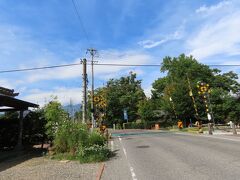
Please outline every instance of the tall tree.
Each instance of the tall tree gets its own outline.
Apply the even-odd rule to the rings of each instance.
[[[211,69],[206,65],[200,63],[195,59],[191,56],[186,56],[183,54],[178,57],[173,58],[169,57],[164,58],[162,64],[161,71],[167,73],[166,77],[160,78],[153,83],[152,98],[155,99],[159,99],[163,102],[161,108],[169,112],[174,116],[185,119],[194,118],[194,114],[196,114],[193,102],[197,106],[197,110],[201,117],[206,117],[205,107],[202,98],[198,94],[198,90],[196,86],[198,82],[204,82],[209,84],[211,91],[210,98],[213,105],[213,111],[218,109],[214,107],[220,104],[217,103],[221,102],[222,104],[227,103],[226,97],[239,92],[240,88],[239,84],[236,80],[238,75],[232,72],[222,74],[220,70],[216,69]],[[195,103],[193,100],[190,95],[192,94],[195,99]],[[229,113],[226,109],[224,113]],[[217,94],[218,91],[221,94]],[[222,116],[218,118],[223,118]]]
[[[107,122],[108,125],[112,125],[114,123],[122,123],[123,121],[123,110],[126,109],[128,113],[128,115],[129,121],[133,121],[137,119],[139,117],[137,112],[138,110],[138,103],[142,100],[146,98],[146,97],[142,88],[141,87],[141,80],[137,80],[136,74],[131,72],[129,76],[118,78],[120,79],[111,79],[107,82],[107,86],[105,87],[104,92],[106,94],[107,106],[106,108]]]

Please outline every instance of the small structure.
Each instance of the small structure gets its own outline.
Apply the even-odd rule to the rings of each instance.
[[[19,93],[15,93],[14,90],[9,89],[2,87],[0,87],[0,112],[19,111],[20,116],[19,117],[19,130],[18,139],[17,148],[21,148],[22,146],[22,141],[23,123],[23,118],[24,111],[28,110],[29,107],[35,108],[40,107],[36,104],[25,101],[14,98],[19,95]]]

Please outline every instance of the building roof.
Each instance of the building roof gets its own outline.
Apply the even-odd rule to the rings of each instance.
[[[39,105],[29,102],[14,98],[14,97],[4,95],[0,94],[0,112],[11,111],[15,111],[26,110],[30,107],[35,108],[39,107]],[[6,108],[7,107],[9,108]]]

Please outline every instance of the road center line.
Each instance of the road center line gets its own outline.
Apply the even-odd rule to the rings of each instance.
[[[119,137],[119,140],[123,150],[125,156],[128,163],[128,164],[132,178],[133,180],[137,180],[137,178],[133,168],[130,164],[127,157],[127,154],[126,150],[123,145],[121,137]]]

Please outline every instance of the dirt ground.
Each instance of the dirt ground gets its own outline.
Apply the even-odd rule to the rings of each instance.
[[[0,180],[43,180],[41,179],[48,180],[76,180],[74,179],[91,180],[96,179],[97,173],[100,167],[100,163],[90,164],[81,164],[76,161],[62,161],[52,160],[48,158],[39,156],[33,156],[30,154],[21,155],[20,156],[13,158],[9,160],[5,160],[4,162],[0,162]]]

